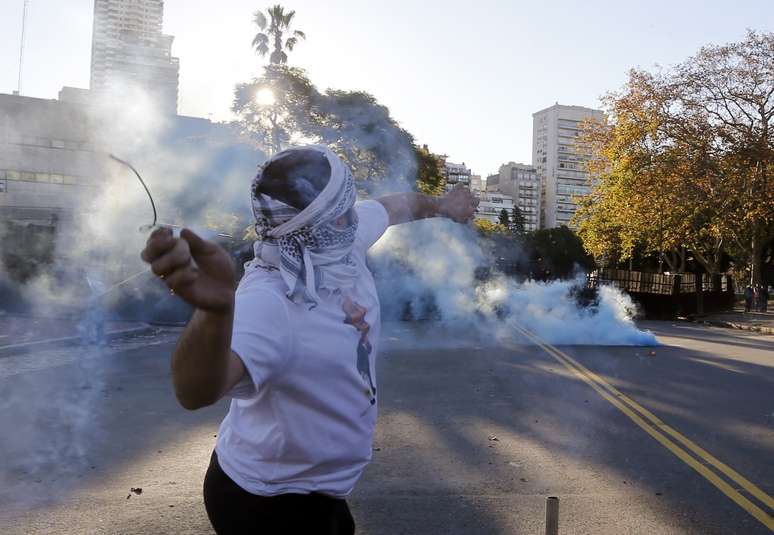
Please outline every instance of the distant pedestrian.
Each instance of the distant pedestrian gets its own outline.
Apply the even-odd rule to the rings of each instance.
[[[752,286],[748,284],[745,289],[744,293],[745,305],[745,312],[750,312],[753,306],[754,292]]]
[[[767,312],[769,296],[769,288],[768,284],[764,284],[761,288],[760,301],[760,312]]]

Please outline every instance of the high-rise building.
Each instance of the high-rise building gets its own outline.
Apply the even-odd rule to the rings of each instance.
[[[92,45],[91,78],[90,87],[96,93],[119,90],[133,85],[143,90],[157,102],[162,112],[176,114],[178,97],[179,59],[171,56],[171,48],[174,37],[162,34],[163,0],[95,0]]]
[[[541,208],[540,212],[541,228],[552,228],[564,225],[569,225],[577,207],[575,197],[590,194],[590,178],[585,164],[589,157],[588,151],[578,140],[581,123],[587,119],[604,121],[603,111],[577,106],[561,105],[557,104],[533,114],[533,161],[541,186]]]

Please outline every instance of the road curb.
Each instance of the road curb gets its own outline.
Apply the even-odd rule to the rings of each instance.
[[[83,339],[79,336],[64,337],[33,341],[10,345],[0,346],[0,358],[12,355],[28,352],[39,349],[47,349],[65,346],[80,345]],[[105,334],[105,341],[112,341],[126,337],[153,333],[157,331],[157,328],[147,324],[132,328],[112,331]]]
[[[774,327],[769,327],[757,325],[751,325],[725,321],[700,319],[691,319],[692,322],[713,326],[762,333],[760,334],[774,335]]]

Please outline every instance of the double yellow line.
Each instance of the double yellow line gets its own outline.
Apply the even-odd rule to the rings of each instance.
[[[598,393],[672,453],[710,482],[722,492],[765,526],[774,532],[774,517],[738,491],[714,471],[710,467],[722,474],[735,483],[771,511],[774,511],[774,499],[747,479],[661,420],[652,413],[622,393],[602,378],[582,365],[564,352],[542,340],[539,336],[523,327],[516,325],[517,330],[527,338],[535,343]]]

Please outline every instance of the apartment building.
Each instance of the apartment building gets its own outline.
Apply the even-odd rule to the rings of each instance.
[[[533,163],[541,185],[540,208],[540,228],[553,228],[564,225],[568,226],[577,208],[576,197],[590,194],[591,180],[586,165],[590,155],[579,139],[582,123],[587,120],[604,121],[603,111],[583,107],[561,105],[557,104],[533,114]]]
[[[458,164],[447,161],[445,161],[444,170],[446,181],[446,190],[448,191],[460,184],[467,188],[470,188],[472,172],[466,167],[465,163]]]
[[[475,219],[483,219],[493,223],[499,223],[502,210],[505,209],[510,219],[514,207],[513,200],[510,196],[497,192],[486,192],[481,194],[479,202],[475,215]]]
[[[163,0],[94,0],[94,10],[90,88],[97,93],[109,91],[121,93],[134,84],[157,101],[161,112],[173,114],[177,113],[179,74],[179,59],[171,56],[171,48],[174,37],[162,33]]]

